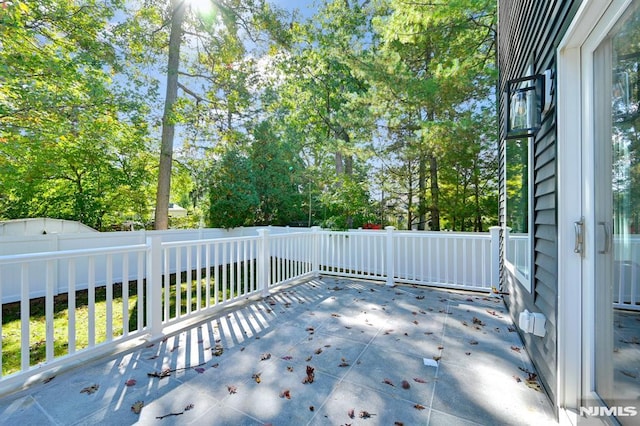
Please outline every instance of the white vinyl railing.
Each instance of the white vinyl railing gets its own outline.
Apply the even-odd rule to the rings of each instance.
[[[4,297],[3,290],[20,288],[16,301],[7,305],[19,310],[20,334],[18,343],[7,337],[0,340],[0,386],[24,382],[25,378],[70,361],[87,358],[133,339],[160,337],[186,320],[196,321],[220,307],[255,295],[267,296],[272,287],[322,274],[378,280],[390,285],[398,282],[488,291],[498,283],[498,227],[489,234],[472,234],[428,232],[370,231],[334,232],[314,228],[306,231],[282,233],[262,229],[254,236],[163,241],[163,235],[148,235],[144,244],[0,256],[0,300]],[[0,326],[0,334],[6,335],[4,326]],[[19,363],[9,361],[17,356]],[[39,314],[41,305],[45,314]]]

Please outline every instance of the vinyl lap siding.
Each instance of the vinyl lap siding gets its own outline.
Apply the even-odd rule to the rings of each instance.
[[[547,319],[546,336],[542,338],[527,334],[522,334],[527,349],[540,375],[540,381],[552,400],[556,401],[557,333],[557,292],[558,286],[557,219],[556,104],[556,98],[554,93],[552,107],[544,114],[542,125],[534,140],[533,153],[533,228],[531,232],[533,239],[532,293],[522,286],[508,270],[503,268],[503,281],[509,296],[504,297],[514,321],[524,309],[544,313]],[[542,74],[547,69],[552,69],[555,78],[556,60],[556,49],[579,5],[580,0],[564,1],[498,0],[498,41],[499,93],[504,93],[506,80],[526,76],[527,68],[532,65],[535,74]],[[500,133],[501,137],[500,156],[504,160],[505,150],[505,97],[502,95],[500,105]],[[501,172],[500,217],[504,226],[504,174]]]

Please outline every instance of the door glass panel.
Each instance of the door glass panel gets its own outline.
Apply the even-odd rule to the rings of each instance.
[[[596,223],[594,252],[595,256],[595,360],[594,375],[596,392],[608,407],[640,407],[640,108],[640,87],[638,79],[640,68],[640,14],[636,8],[627,13],[597,50],[594,57],[595,137],[595,156],[596,190],[595,207]],[[623,408],[617,419],[623,424],[637,424],[638,416],[626,417]]]

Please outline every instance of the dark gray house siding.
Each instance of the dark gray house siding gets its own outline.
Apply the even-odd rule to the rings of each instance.
[[[530,275],[532,282],[532,292],[520,284],[507,268],[502,268],[503,291],[510,293],[505,299],[513,319],[517,322],[519,313],[526,309],[533,312],[541,312],[547,317],[546,336],[541,338],[530,334],[522,334],[526,348],[538,371],[541,382],[553,402],[557,398],[557,301],[558,277],[557,226],[556,96],[554,92],[551,108],[543,115],[541,128],[533,140],[533,184],[532,189],[533,225],[530,234],[533,239],[532,248],[533,255]],[[504,93],[506,81],[525,76],[530,65],[534,74],[542,74],[546,69],[556,70],[556,49],[582,0],[557,1],[547,0],[498,0],[498,28],[497,59],[499,72],[498,93]],[[505,147],[505,134],[506,98],[503,94],[499,99],[500,123],[500,154],[504,165]],[[501,225],[505,225],[505,202],[504,173],[501,172],[500,216]]]

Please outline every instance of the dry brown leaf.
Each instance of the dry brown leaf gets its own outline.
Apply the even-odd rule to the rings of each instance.
[[[414,381],[418,383],[426,383],[428,382],[424,379],[420,378],[413,378]]]
[[[99,387],[99,385],[98,384],[94,384],[92,385],[84,388],[79,392],[81,393],[85,393],[89,395],[90,395],[98,391]]]
[[[271,358],[271,354],[269,353],[265,353],[261,354],[260,360],[263,361],[267,360]]]
[[[401,385],[402,388],[405,389],[405,390],[410,388],[410,385],[408,381],[404,380],[402,380]]]
[[[383,381],[383,383],[387,384],[391,386],[395,387],[395,386],[391,380],[387,378],[386,377]]]
[[[512,350],[519,353],[521,352],[521,348],[516,346],[512,346],[510,347],[511,349]]]
[[[237,386],[233,385],[227,385],[227,389],[230,395],[231,394],[236,394],[237,392]]]
[[[349,418],[354,419],[355,417],[355,412],[354,408],[350,408],[352,409],[349,409],[347,414]]]
[[[136,414],[140,414],[141,411],[144,406],[144,402],[142,401],[136,401],[131,407],[131,411],[135,413]]]
[[[415,404],[414,407],[415,409],[420,410],[424,410],[426,407],[420,404]]]
[[[280,397],[282,398],[291,399],[290,389],[285,389],[280,393]]]

